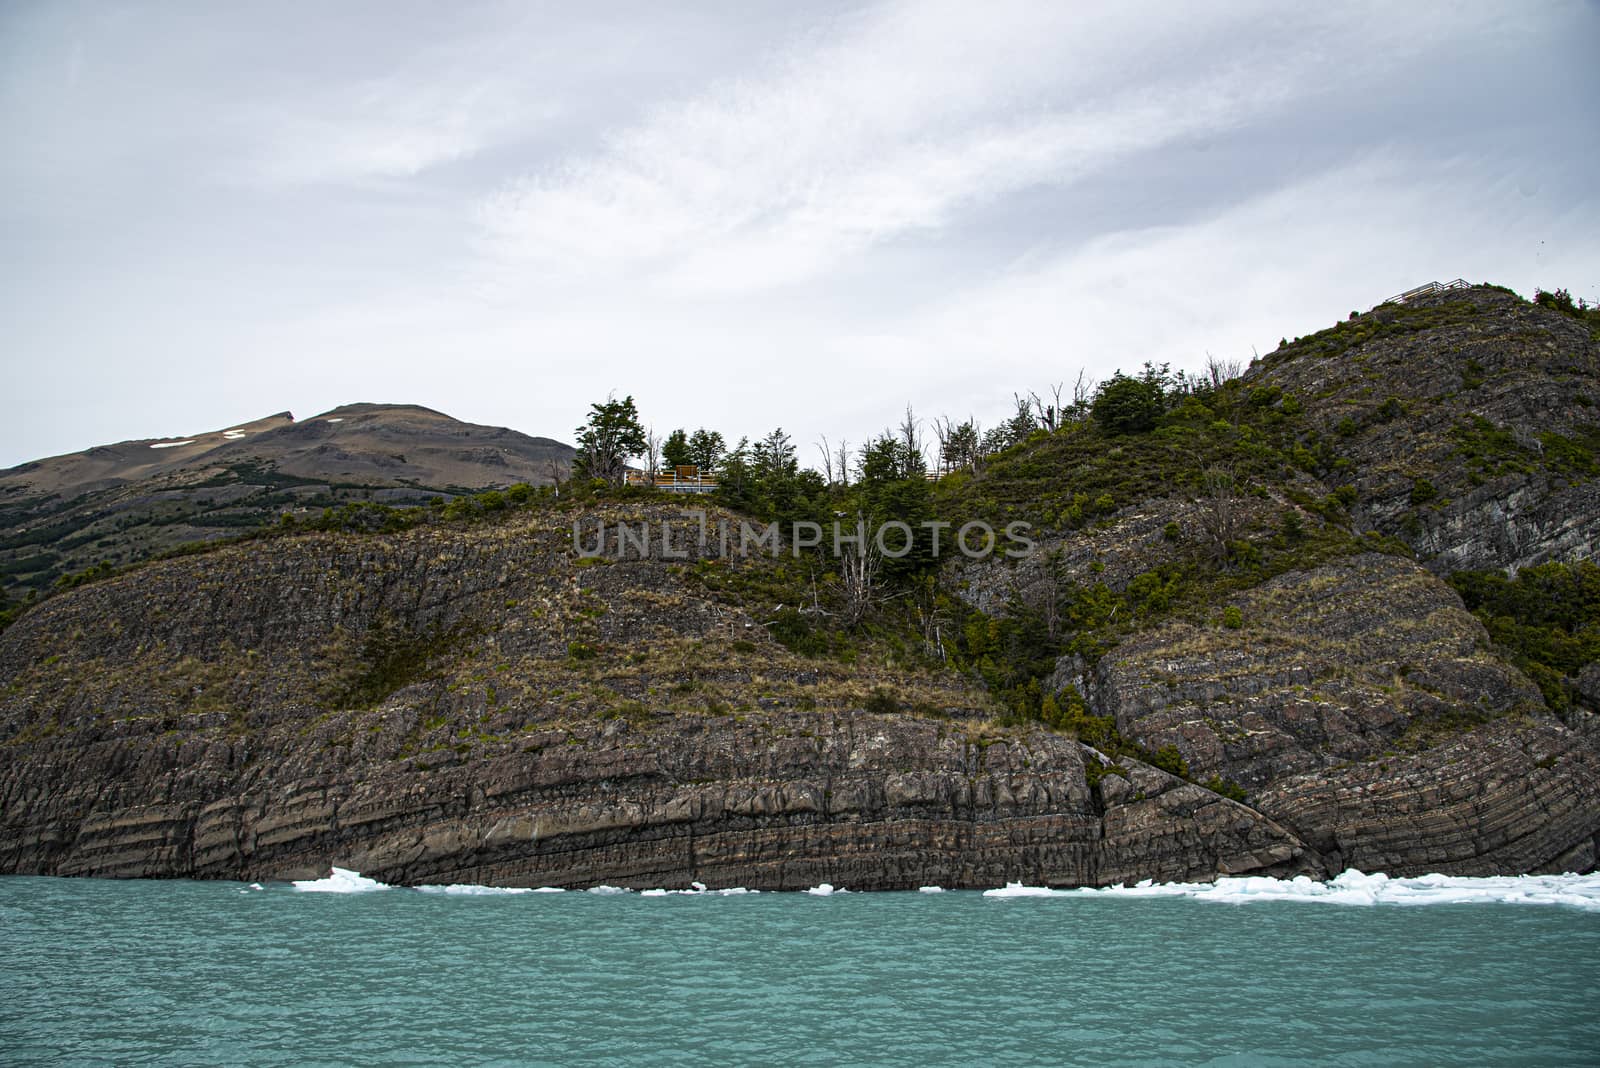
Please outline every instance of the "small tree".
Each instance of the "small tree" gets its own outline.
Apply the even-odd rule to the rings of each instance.
[[[668,466],[674,468],[693,464],[688,436],[685,430],[680,428],[671,432],[663,444],[661,450],[662,461]]]
[[[724,460],[727,450],[723,436],[718,432],[701,428],[690,435],[687,445],[688,462],[697,465],[703,474],[710,474],[719,470]]]
[[[1160,382],[1149,377],[1130,378],[1119,371],[1099,386],[1092,405],[1092,414],[1097,423],[1107,432],[1113,434],[1141,433],[1152,429],[1164,409],[1164,396]]]
[[[624,480],[629,459],[643,454],[649,446],[646,432],[639,420],[637,410],[631,395],[618,402],[612,393],[605,402],[593,404],[586,423],[576,429],[578,452],[574,465],[575,471],[585,477],[603,480],[612,485],[620,485]]]

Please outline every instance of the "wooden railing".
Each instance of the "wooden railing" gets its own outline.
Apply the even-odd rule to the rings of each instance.
[[[1471,288],[1470,284],[1463,279],[1458,278],[1447,283],[1441,283],[1436,281],[1430,282],[1386,299],[1383,303],[1405,303],[1417,297],[1450,291]]]
[[[651,486],[669,492],[707,494],[714,492],[718,484],[715,478],[703,476],[693,467],[657,472],[653,479],[644,472],[631,470],[627,472],[625,478],[626,484],[634,486]]]

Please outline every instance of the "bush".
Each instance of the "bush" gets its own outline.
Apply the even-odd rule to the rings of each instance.
[[[1189,768],[1178,749],[1172,745],[1166,745],[1155,751],[1149,761],[1151,765],[1180,778],[1189,778]]]
[[[1422,505],[1434,500],[1437,496],[1437,492],[1434,486],[1427,480],[1419,478],[1414,480],[1409,496],[1410,504],[1414,507]]]
[[[1224,608],[1221,619],[1223,626],[1228,629],[1237,630],[1241,628],[1243,624],[1242,611],[1236,606],[1231,605]]]
[[[1102,429],[1111,434],[1129,434],[1146,432],[1152,429],[1163,412],[1165,405],[1163,393],[1158,383],[1129,377],[1118,372],[1098,388],[1091,406],[1091,414]]]
[[[1222,796],[1231,800],[1242,803],[1246,800],[1247,793],[1239,784],[1231,780],[1222,778],[1214,774],[1204,783],[1205,787]]]
[[[867,713],[877,715],[890,715],[900,711],[900,703],[887,689],[879,688],[873,691],[865,701],[864,709]]]

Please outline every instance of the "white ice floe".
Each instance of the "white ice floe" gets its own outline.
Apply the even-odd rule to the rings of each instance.
[[[188,440],[152,443],[149,447],[155,449],[163,449],[191,445],[195,443],[195,439]]]
[[[1455,877],[1433,874],[1410,878],[1391,878],[1381,873],[1369,875],[1353,869],[1322,883],[1303,876],[1285,880],[1262,876],[1232,878],[1227,876],[1208,883],[1157,883],[1147,880],[1131,886],[1056,890],[1013,883],[983,893],[992,898],[1093,896],[1130,897],[1187,897],[1205,901],[1240,904],[1270,901],[1300,901],[1353,906],[1491,903],[1557,905],[1600,911],[1600,874],[1533,875],[1492,877]]]
[[[494,896],[527,894],[541,891],[531,888],[496,887],[468,884],[452,884],[448,885],[423,885],[415,888],[422,893],[460,896]],[[545,892],[561,892],[556,888],[540,888]]]
[[[939,886],[922,886],[918,888],[918,893],[931,894],[936,894],[943,893],[944,889]]]
[[[587,892],[591,894],[602,895],[621,895],[633,892],[627,888],[605,885],[600,885],[588,889]]]
[[[696,882],[687,889],[648,889],[640,892],[640,897],[691,896],[736,896],[760,893],[743,887],[716,889],[708,889],[705,884]]]
[[[352,870],[333,867],[330,876],[322,879],[293,881],[292,885],[297,891],[310,892],[345,893],[360,893],[391,889],[388,885],[373,879],[367,878]]]
[[[807,894],[815,896],[830,896],[836,894],[842,894],[850,892],[841,888],[837,889],[830,883],[823,883],[804,891]]]

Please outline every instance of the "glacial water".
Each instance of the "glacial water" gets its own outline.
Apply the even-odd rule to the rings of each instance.
[[[1569,1065],[1600,1063],[1600,878],[1399,881],[1348,874],[1330,885],[1235,879],[1197,886],[1144,886],[1117,892],[1038,893],[1018,886],[987,893],[487,893],[465,886],[418,893],[342,873],[305,885],[0,878],[0,1061],[4,1064],[864,1064]]]

